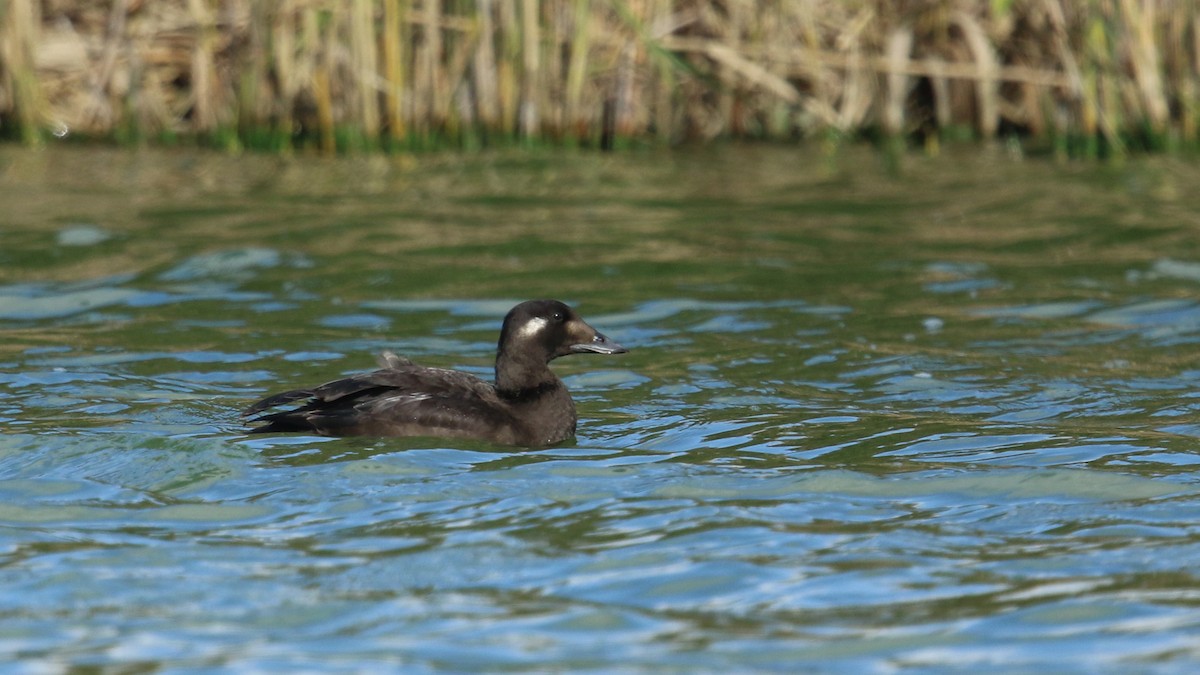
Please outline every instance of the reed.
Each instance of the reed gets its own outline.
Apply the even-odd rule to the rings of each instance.
[[[41,23],[39,5],[31,0],[9,0],[0,10],[3,14],[0,18],[0,97],[0,110],[8,113],[0,117],[0,132],[12,128],[16,135],[31,143],[39,139],[38,130],[48,116],[47,105],[37,81],[36,60]]]
[[[1013,136],[1064,155],[1108,156],[1134,149],[1195,149],[1200,142],[1200,8],[1194,0],[1048,0],[904,2],[885,0],[457,0],[184,0],[98,2],[93,0],[4,0],[0,2],[0,135],[33,143],[52,133],[126,140],[187,138],[231,148],[346,150],[438,147],[516,141],[611,147],[644,142],[704,141],[728,137],[780,139],[875,137],[922,140],[932,152],[947,138]]]

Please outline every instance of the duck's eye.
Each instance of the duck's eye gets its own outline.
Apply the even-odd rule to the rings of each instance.
[[[555,311],[552,316],[552,321],[555,323],[562,323],[566,318],[564,313],[560,311]]]

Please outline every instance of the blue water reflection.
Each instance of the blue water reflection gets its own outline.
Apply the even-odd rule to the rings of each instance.
[[[32,157],[12,148],[0,181],[6,249],[0,253],[0,611],[5,618],[0,657],[29,672],[101,669],[369,672],[505,670],[672,672],[1189,671],[1198,665],[1200,529],[1197,368],[1188,348],[1200,337],[1192,195],[1167,204],[1114,188],[1106,174],[968,158],[915,161],[901,177],[809,167],[790,149],[728,149],[718,158],[484,156],[451,159],[299,161],[141,153],[135,159],[77,147]],[[631,352],[614,358],[572,356],[555,363],[579,405],[579,437],[559,447],[526,450],[441,440],[246,436],[239,411],[262,394],[373,368],[376,352],[393,349],[422,363],[490,376],[500,318],[518,299],[561,296]],[[1126,223],[1129,212],[1158,224],[1152,237]],[[214,178],[208,188],[194,183],[195,162]],[[99,168],[126,161],[120,182]],[[78,169],[44,172],[45,161]]]

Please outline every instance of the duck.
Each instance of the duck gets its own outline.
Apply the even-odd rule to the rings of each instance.
[[[569,305],[557,300],[528,300],[514,306],[504,318],[498,342],[493,383],[460,371],[421,366],[396,353],[386,352],[379,357],[380,368],[316,386],[273,394],[247,407],[242,416],[251,417],[249,433],[303,433],[327,436],[418,436],[478,440],[506,446],[546,447],[574,438],[578,413],[565,383],[549,368],[550,361],[563,356],[584,353],[611,355],[629,351],[586,323]],[[298,402],[295,407],[271,411]]]

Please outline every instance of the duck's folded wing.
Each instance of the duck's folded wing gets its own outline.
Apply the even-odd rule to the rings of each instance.
[[[376,357],[381,369],[363,374],[329,382],[314,388],[293,390],[269,396],[253,404],[243,411],[243,416],[253,415],[274,407],[306,399],[315,399],[329,401],[376,388],[381,386],[410,387],[421,381],[420,371],[439,370],[417,367],[410,359],[385,350]],[[456,371],[442,371],[437,372],[452,373]]]
[[[502,424],[508,422],[487,403],[496,397],[490,384],[468,374],[449,370],[411,367],[379,370],[330,382],[317,387],[280,393],[259,401],[246,410],[245,415],[254,415],[284,404],[305,401],[300,407],[259,416],[252,421],[266,424],[255,428],[255,432],[309,431],[334,435],[370,434],[375,435],[416,435],[435,430],[439,432],[461,430],[464,435],[472,435],[471,426],[478,424]]]
[[[414,389],[426,378],[420,377],[419,370],[430,370],[417,368],[401,369],[386,368],[329,382],[313,388],[292,390],[269,396],[253,404],[244,410],[243,415],[248,416],[282,405],[307,399],[316,401],[331,402],[349,396],[383,388]],[[383,358],[394,355],[385,351]]]

